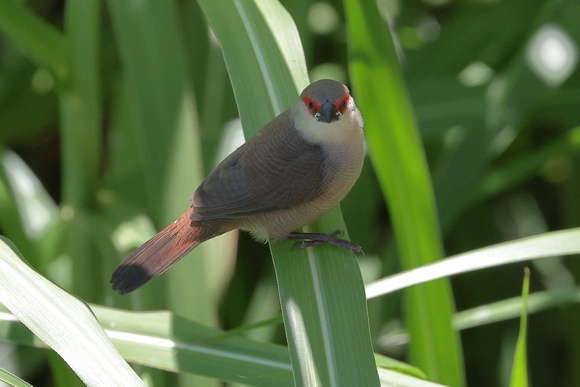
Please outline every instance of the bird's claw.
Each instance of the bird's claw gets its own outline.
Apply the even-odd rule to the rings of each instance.
[[[347,250],[356,256],[356,252],[363,252],[362,248],[358,245],[351,242],[347,240],[338,238],[335,236],[345,233],[340,229],[339,229],[330,234],[305,234],[306,239],[295,243],[292,245],[291,250],[298,246],[298,247],[302,248],[313,247],[321,245],[325,243],[329,243],[332,245],[343,248]]]

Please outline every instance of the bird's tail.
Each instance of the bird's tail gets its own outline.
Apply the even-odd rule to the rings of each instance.
[[[121,295],[132,292],[153,278],[161,274],[171,266],[185,256],[202,242],[214,236],[212,232],[213,227],[197,222],[192,223],[190,219],[191,206],[181,217],[142,245],[123,260],[112,276],[111,281],[114,290],[118,290]]]

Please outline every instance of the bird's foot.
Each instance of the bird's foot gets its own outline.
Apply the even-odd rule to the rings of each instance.
[[[318,246],[324,243],[329,243],[335,246],[343,248],[352,253],[356,256],[356,252],[363,252],[362,248],[358,245],[344,239],[337,238],[336,235],[343,234],[343,230],[339,229],[330,234],[320,233],[309,233],[291,232],[285,239],[304,239],[304,240],[297,242],[292,245],[291,250],[298,246],[304,248]]]

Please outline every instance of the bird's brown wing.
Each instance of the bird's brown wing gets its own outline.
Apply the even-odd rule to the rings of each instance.
[[[289,208],[312,200],[322,193],[325,154],[320,146],[308,142],[292,127],[285,123],[291,122],[288,117],[284,118],[285,112],[266,126],[248,142],[236,150],[214,169],[201,184],[192,198],[194,209],[191,220],[203,220],[221,218],[237,218]]]

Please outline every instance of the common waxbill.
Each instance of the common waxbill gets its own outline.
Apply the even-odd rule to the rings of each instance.
[[[329,235],[292,232],[310,223],[327,212],[343,199],[360,175],[364,159],[363,138],[363,120],[347,87],[333,80],[320,80],[307,86],[293,106],[279,115],[267,124],[248,141],[223,160],[202,182],[190,200],[192,204],[179,218],[129,255],[113,273],[111,281],[113,288],[123,294],[131,292],[162,273],[204,241],[237,228],[249,231],[257,241],[293,239],[308,239],[295,244],[304,247],[315,246],[326,242],[353,251],[362,251],[358,245],[335,237],[341,230]]]

